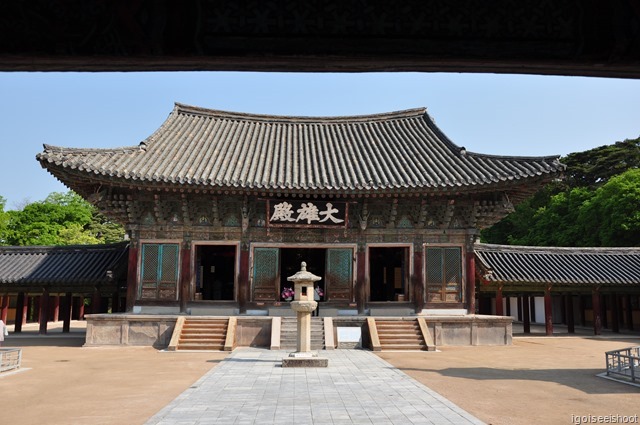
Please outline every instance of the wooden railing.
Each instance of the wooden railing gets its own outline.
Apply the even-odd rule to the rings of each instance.
[[[634,383],[640,382],[640,346],[635,346],[617,350],[609,351],[605,353],[606,357],[607,376],[619,377]]]
[[[0,373],[8,371],[19,368],[21,364],[21,360],[22,350],[19,348],[0,348]]]

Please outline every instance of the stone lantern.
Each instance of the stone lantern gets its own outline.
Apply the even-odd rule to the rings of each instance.
[[[294,275],[287,278],[287,280],[294,283],[294,301],[291,302],[291,308],[296,311],[297,319],[297,351],[290,354],[288,358],[283,359],[282,367],[327,367],[329,359],[317,357],[317,353],[311,352],[311,314],[317,307],[317,303],[314,299],[315,290],[314,283],[322,279],[306,270],[306,262],[301,262],[301,270]]]

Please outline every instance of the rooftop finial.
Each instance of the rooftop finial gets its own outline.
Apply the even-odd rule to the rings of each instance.
[[[306,266],[307,266],[306,262],[303,261],[301,264],[301,271],[306,271]]]

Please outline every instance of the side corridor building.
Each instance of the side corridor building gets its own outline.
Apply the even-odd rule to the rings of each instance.
[[[591,326],[595,335],[601,334],[603,327],[618,333],[621,329],[636,330],[640,329],[640,248],[576,248],[513,246],[485,244],[476,244],[475,251],[478,265],[479,313],[511,316],[523,323],[525,334],[531,331],[531,323],[544,323],[546,334],[554,334],[554,324],[564,324],[569,333],[574,333],[577,326]]]

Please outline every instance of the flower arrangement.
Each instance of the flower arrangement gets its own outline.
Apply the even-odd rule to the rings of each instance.
[[[284,288],[281,293],[282,300],[283,299],[293,298],[295,294],[295,291],[290,287],[284,287]]]

